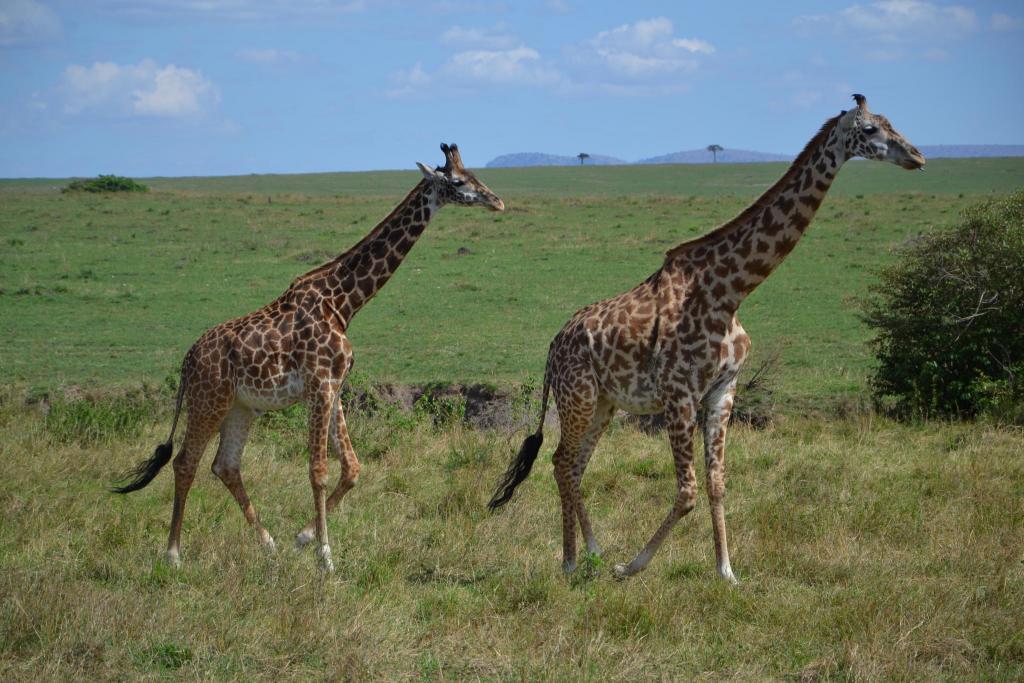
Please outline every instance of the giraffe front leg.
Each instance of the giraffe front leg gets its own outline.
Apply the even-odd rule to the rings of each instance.
[[[326,513],[330,513],[336,506],[347,492],[353,488],[358,479],[361,467],[351,442],[342,408],[339,401],[331,422],[330,435],[331,446],[339,458],[341,466],[341,476],[335,488],[326,501]],[[302,548],[315,538],[316,520],[315,517],[296,535],[295,544],[297,549]]]
[[[614,568],[615,575],[619,578],[629,577],[645,569],[660,546],[678,521],[692,510],[696,501],[696,480],[693,465],[693,437],[696,421],[696,402],[687,401],[668,410],[669,420],[668,429],[673,453],[677,482],[677,491],[674,503],[668,514],[644,548],[627,564],[617,564]]]
[[[738,582],[732,570],[730,562],[725,522],[724,502],[725,490],[725,442],[727,429],[736,389],[736,380],[734,376],[723,384],[721,390],[710,393],[705,400],[706,414],[704,429],[704,438],[706,485],[711,512],[718,574],[722,578],[734,584]]]
[[[310,457],[309,474],[313,494],[315,513],[315,535],[317,543],[317,555],[322,571],[333,572],[334,568],[331,556],[326,524],[326,490],[328,477],[327,456],[327,446],[330,421],[337,393],[330,382],[325,381],[309,401],[309,421]]]

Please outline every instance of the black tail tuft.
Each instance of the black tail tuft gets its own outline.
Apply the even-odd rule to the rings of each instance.
[[[516,457],[502,477],[495,493],[488,504],[489,510],[493,512],[510,500],[516,487],[528,477],[529,473],[543,443],[543,433],[539,431],[525,439]]]
[[[121,476],[122,480],[131,479],[123,486],[111,488],[111,492],[125,494],[141,489],[151,482],[172,457],[173,447],[173,442],[169,441],[157,446],[152,457],[139,463],[136,467],[129,470]]]

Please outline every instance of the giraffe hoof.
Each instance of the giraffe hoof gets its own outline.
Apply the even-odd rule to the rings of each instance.
[[[295,550],[301,550],[313,540],[315,536],[314,531],[310,529],[304,529],[296,535],[295,542]]]
[[[324,544],[320,547],[317,553],[321,570],[325,573],[334,573],[334,566],[331,557],[331,551],[329,545]]]
[[[635,572],[632,572],[627,564],[621,563],[616,563],[613,568],[613,573],[616,579],[623,580],[631,576]]]
[[[181,562],[178,551],[174,549],[166,551],[165,560],[168,565],[172,568],[176,570],[181,568]]]
[[[719,570],[719,574],[722,579],[726,580],[729,584],[734,585],[738,585],[738,580],[735,576],[731,568],[727,567],[723,570]]]
[[[272,537],[268,535],[263,539],[262,544],[265,551],[268,555],[272,555],[276,554],[276,545]]]
[[[577,568],[577,562],[574,560],[570,561],[563,561],[562,568],[563,574],[567,575],[571,574],[575,572]]]

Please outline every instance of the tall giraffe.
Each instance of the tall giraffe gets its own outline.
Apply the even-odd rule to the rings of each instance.
[[[210,439],[219,429],[220,441],[212,469],[234,496],[244,515],[268,550],[274,550],[274,541],[259,520],[242,483],[239,464],[251,424],[258,415],[305,400],[309,408],[309,472],[315,507],[315,517],[297,534],[296,543],[300,548],[316,538],[322,569],[333,570],[325,517],[357,481],[360,466],[351,444],[339,398],[340,387],[353,364],[352,347],[346,334],[351,319],[393,275],[438,209],[449,203],[503,210],[503,202],[463,166],[458,146],[441,144],[447,163],[433,170],[418,162],[423,178],[386,217],[349,251],[295,279],[280,297],[251,314],[222,323],[204,333],[185,355],[170,437],[126,476],[132,479],[113,491],[124,494],[145,487],[171,458],[174,435],[184,399],[188,404],[188,421],[182,449],[174,460],[175,494],[166,559],[179,567],[179,543],[184,505],[199,462]],[[328,498],[328,440],[341,461],[341,477]]]
[[[627,564],[617,564],[613,571],[622,578],[643,570],[678,520],[695,506],[697,491],[692,452],[699,405],[704,405],[704,458],[719,576],[736,582],[729,560],[724,513],[726,431],[735,393],[737,373],[750,350],[750,340],[735,316],[739,305],[789,254],[808,226],[843,162],[857,156],[894,163],[906,169],[921,169],[926,162],[920,153],[882,116],[869,112],[865,97],[854,95],[857,107],[828,120],[797,157],[782,178],[737,217],[700,238],[685,242],[668,251],[660,269],[630,291],[579,310],[555,337],[550,346],[545,373],[540,426],[524,442],[488,505],[493,510],[507,503],[517,485],[526,478],[541,446],[549,391],[553,391],[561,424],[560,440],[552,458],[561,502],[564,571],[576,569],[576,523],[578,519],[589,553],[600,553],[579,487],[588,459],[617,407],[635,414],[665,413],[678,486],[673,506],[644,548]]]

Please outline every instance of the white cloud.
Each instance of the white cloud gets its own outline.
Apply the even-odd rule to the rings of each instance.
[[[1009,31],[1018,30],[1024,27],[1024,20],[1004,13],[996,13],[991,16],[990,23],[990,29],[997,31]]]
[[[557,69],[545,62],[537,51],[524,45],[515,48],[504,50],[469,50],[456,53],[432,73],[423,69],[422,64],[418,62],[409,70],[402,70],[392,75],[391,80],[396,86],[385,93],[390,97],[405,97],[424,92],[429,86],[454,90],[474,89],[502,85],[549,86],[558,83],[562,77]]]
[[[61,32],[61,23],[56,14],[46,6],[34,0],[5,0],[0,7],[0,47],[30,44],[48,41],[59,36]]]
[[[851,39],[867,58],[878,61],[893,61],[916,55],[932,60],[936,54],[934,44],[963,39],[979,29],[979,21],[973,9],[958,5],[942,5],[922,0],[882,0],[874,3],[851,5],[834,13],[796,17],[795,26],[809,35],[820,35],[824,30]]]
[[[615,96],[650,95],[687,89],[688,84],[681,79],[697,69],[701,58],[714,52],[715,47],[703,39],[678,37],[670,20],[660,17],[620,26],[597,34],[594,38],[564,50],[559,60],[546,59],[536,50],[519,42],[500,25],[492,29],[468,29],[457,25],[441,36],[441,43],[478,47],[457,52],[436,69],[428,71],[418,62],[412,69],[396,72],[391,79],[395,87],[386,93],[393,97],[408,96],[425,90],[427,86],[455,90],[497,85],[510,85],[551,88],[563,94],[598,91]]]
[[[841,10],[838,15],[841,21],[855,28],[876,33],[897,35],[906,31],[971,31],[977,28],[977,18],[972,10],[957,5],[947,6],[938,5],[920,0],[884,0],[867,5],[854,5]]]
[[[682,78],[698,69],[701,57],[715,53],[715,47],[704,39],[676,37],[673,23],[665,17],[656,17],[622,25],[610,30],[603,31],[584,43],[568,49],[569,58],[575,68],[573,76],[576,85],[589,88],[598,87],[611,94],[648,94],[673,90],[685,89],[686,85]]]
[[[543,64],[537,51],[529,47],[522,46],[507,50],[476,50],[457,53],[440,69],[444,75],[461,80],[500,84],[514,83],[532,85],[541,85],[553,83],[558,79],[557,71]]]
[[[236,51],[235,56],[240,60],[256,64],[270,65],[271,64],[281,64],[298,62],[301,58],[300,54],[294,51],[271,48],[252,48]]]
[[[170,65],[155,72],[151,83],[147,83],[142,87],[133,91],[133,109],[137,114],[175,117],[198,114],[202,108],[202,100],[212,91],[212,85],[198,73]]]
[[[715,53],[715,48],[709,43],[705,41],[697,39],[675,39],[671,42],[675,47],[679,47],[687,50],[693,53],[710,54]]]
[[[197,71],[170,65],[162,67],[148,59],[134,65],[120,65],[110,62],[97,62],[90,66],[73,64],[66,68],[59,89],[64,101],[64,111],[70,115],[90,111],[114,115],[131,116],[185,117],[200,114],[219,100],[217,89]]]
[[[442,44],[493,49],[508,49],[520,42],[515,36],[505,31],[503,27],[499,25],[493,29],[466,28],[459,26],[454,26],[448,29],[441,37]]]
[[[401,70],[391,76],[394,87],[384,93],[389,97],[396,98],[407,97],[425,91],[426,87],[433,81],[432,77],[424,71],[420,62],[417,62],[411,69],[405,70]]]
[[[329,14],[342,14],[365,11],[374,0],[308,0],[304,2],[289,2],[285,0],[92,0],[97,6],[119,15],[150,16],[190,16],[199,15],[216,16],[241,20],[266,20],[270,19],[318,17]]]

